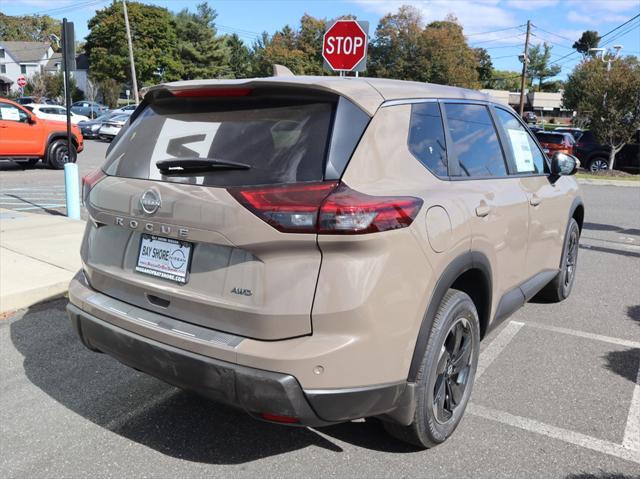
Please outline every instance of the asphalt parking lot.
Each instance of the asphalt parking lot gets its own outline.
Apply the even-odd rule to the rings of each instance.
[[[10,209],[32,213],[53,214],[66,214],[66,208],[64,182],[64,171],[47,169],[41,161],[33,168],[26,169],[18,163],[7,161],[0,161],[0,208]],[[85,140],[85,148],[83,152],[79,153],[77,161],[79,172],[79,178],[92,171],[103,163],[109,143],[98,140]]]
[[[573,479],[640,478],[640,187],[590,186],[583,187],[587,215],[581,241],[577,281],[572,296],[562,304],[528,304],[483,341],[478,377],[467,413],[456,433],[447,443],[428,451],[418,451],[387,436],[376,421],[360,421],[319,429],[295,429],[258,422],[242,413],[186,393],[123,366],[108,357],[86,351],[71,331],[64,311],[65,300],[40,304],[16,313],[0,323],[0,470],[3,477],[407,477],[568,478]],[[0,180],[4,197],[9,189],[53,185],[59,173],[40,169],[22,172],[0,165]],[[79,158],[81,172],[90,170],[101,161],[93,157],[107,145],[88,141],[86,155]]]

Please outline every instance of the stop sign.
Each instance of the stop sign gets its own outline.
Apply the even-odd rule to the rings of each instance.
[[[366,57],[368,39],[367,34],[356,20],[337,20],[334,24],[329,27],[325,33],[323,39],[323,47],[322,51],[323,57],[332,70],[339,71],[353,71]],[[364,70],[364,62],[357,70]]]
[[[17,85],[22,88],[22,87],[26,86],[27,82],[25,77],[22,75],[18,77],[17,81]]]

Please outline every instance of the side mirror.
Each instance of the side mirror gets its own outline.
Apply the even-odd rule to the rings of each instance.
[[[29,124],[36,124],[37,122],[38,121],[36,116],[34,115],[30,115],[27,120]]]
[[[555,152],[551,159],[551,174],[554,176],[560,176],[571,175],[575,174],[580,163],[578,159],[575,156],[560,152]]]

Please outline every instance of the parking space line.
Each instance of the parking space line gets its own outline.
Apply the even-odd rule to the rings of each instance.
[[[640,366],[639,366],[636,378],[636,382],[633,393],[623,439],[623,447],[640,452]]]
[[[640,464],[640,450],[636,450],[608,441],[596,438],[576,432],[553,426],[531,419],[471,403],[467,407],[467,412],[473,415],[552,438],[598,452]]]
[[[581,331],[548,325],[530,321],[524,323],[528,326],[536,328],[584,338],[591,339],[631,348],[640,348],[640,342],[607,336]]]
[[[516,321],[510,321],[507,325],[486,348],[481,354],[478,363],[475,380],[477,380],[486,370],[497,357],[510,342],[517,333],[524,325],[524,323]]]

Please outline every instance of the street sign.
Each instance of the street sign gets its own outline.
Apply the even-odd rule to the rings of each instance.
[[[368,22],[359,22],[355,20],[337,20],[326,29],[323,39],[323,45],[322,54],[326,64],[332,71],[364,71],[366,66],[366,59],[368,40]]]
[[[20,76],[19,76],[17,80],[17,84],[20,88],[24,88],[26,86],[27,82],[26,78],[22,75]]]

